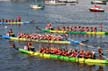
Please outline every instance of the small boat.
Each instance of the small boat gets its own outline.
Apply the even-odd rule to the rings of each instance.
[[[39,5],[31,5],[29,6],[33,9],[43,9],[43,6]]]
[[[95,4],[95,6],[89,9],[89,11],[94,12],[104,12],[104,8],[103,10],[100,6],[96,6]]]
[[[64,3],[78,3],[78,0],[59,0],[59,2]]]
[[[36,10],[39,9],[43,9],[44,8],[44,4],[39,0],[34,0],[34,4],[30,5],[31,8]]]
[[[99,4],[106,5],[108,3],[106,1],[94,0],[96,1],[91,1],[91,4]]]
[[[65,56],[53,54],[49,54],[37,52],[34,52],[22,49],[23,48],[17,48],[17,49],[19,52],[33,56],[34,56],[47,59],[57,60],[69,62],[76,63],[81,63],[91,65],[104,65],[102,64],[107,65],[108,65],[108,60],[104,60],[103,58],[103,60],[97,59],[88,59],[84,58],[72,57]]]
[[[53,5],[51,6],[55,5],[53,6],[60,5],[66,5],[66,3],[60,2],[56,0],[46,0],[45,3],[47,5]]]
[[[13,25],[17,25],[20,24],[18,25],[25,24],[32,24],[34,22],[30,21],[26,21],[24,22],[0,22],[0,25],[10,25],[8,24]]]

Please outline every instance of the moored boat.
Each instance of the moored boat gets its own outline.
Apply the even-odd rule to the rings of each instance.
[[[40,5],[31,5],[29,6],[33,9],[43,9],[44,7]]]
[[[99,6],[95,6],[97,5],[93,6],[95,7],[89,8],[89,11],[94,12],[104,12],[104,9]]]
[[[101,4],[106,5],[108,3],[106,1],[96,0],[95,1],[91,1],[91,4]]]
[[[60,2],[56,0],[45,0],[45,4],[48,5],[56,6],[59,5],[66,5],[66,3]]]

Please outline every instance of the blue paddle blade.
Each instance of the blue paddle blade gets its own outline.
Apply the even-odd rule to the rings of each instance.
[[[78,46],[81,42],[80,41],[76,41],[69,38],[68,39],[69,42],[70,40],[71,44],[78,44]]]

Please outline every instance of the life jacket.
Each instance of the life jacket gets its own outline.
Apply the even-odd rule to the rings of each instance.
[[[26,50],[30,50],[28,48],[28,46],[24,46],[25,51]]]
[[[71,53],[73,54],[72,57],[75,57],[79,54],[76,52]]]
[[[9,36],[15,37],[15,34],[11,31],[7,32],[9,33]]]
[[[84,58],[85,54],[84,53],[80,53],[79,56],[79,57]]]
[[[93,32],[97,32],[97,27],[93,27],[92,30]]]

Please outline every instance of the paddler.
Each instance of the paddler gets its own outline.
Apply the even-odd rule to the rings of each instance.
[[[97,32],[97,27],[94,27],[93,31],[94,29],[94,32]]]
[[[84,58],[85,56],[85,51],[84,50],[80,50],[79,55],[80,58]]]
[[[77,49],[75,49],[70,56],[73,57],[79,57],[79,54]]]
[[[103,30],[103,25],[102,22],[99,26],[100,30],[101,33]]]
[[[62,29],[58,26],[57,26],[56,30],[60,31]]]
[[[35,49],[30,41],[29,43],[28,41],[27,45],[24,46],[24,49],[29,51],[33,51],[34,53]]]
[[[78,26],[78,32],[81,32],[81,26]]]
[[[103,59],[103,54],[104,56],[103,52],[103,49],[100,47],[98,47],[99,59]]]
[[[77,30],[77,26],[74,26],[74,29],[73,29],[75,33]]]
[[[10,18],[8,21],[9,22],[11,22]]]
[[[71,31],[73,31],[73,26],[71,26]]]
[[[4,22],[4,19],[2,17],[2,22]]]
[[[93,27],[90,27],[92,33],[93,31],[94,33]]]
[[[15,35],[12,29],[10,29],[7,34],[8,36],[15,37]]]
[[[66,31],[66,27],[64,25],[62,28],[62,31]]]
[[[55,28],[53,28],[51,23],[47,24],[48,25],[44,28],[47,30],[53,30]]]
[[[15,44],[14,42],[11,46],[11,47],[16,49],[17,51],[18,49]]]
[[[17,18],[17,22],[21,22],[22,21],[21,16],[18,16]]]
[[[91,52],[92,54],[92,59],[96,59],[96,55],[95,51],[92,50]]]
[[[85,27],[85,31],[87,32],[91,32],[90,31],[89,27]]]
[[[69,31],[70,27],[68,25],[66,28],[66,31]]]
[[[34,52],[35,50],[35,49],[32,43],[30,42],[28,42],[27,45],[29,49],[29,50]]]

